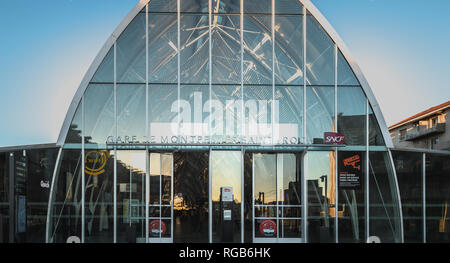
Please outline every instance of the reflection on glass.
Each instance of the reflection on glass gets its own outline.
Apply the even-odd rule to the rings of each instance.
[[[324,133],[329,132],[335,131],[334,122],[334,87],[306,87],[307,89],[306,99],[307,103],[306,108],[306,129],[307,143],[323,143]]]
[[[360,87],[338,87],[337,92],[338,90],[337,98],[338,102],[337,107],[338,132],[346,136],[345,145],[366,145],[366,98]]]
[[[427,242],[444,243],[448,243],[450,240],[450,187],[450,159],[448,156],[441,156],[434,154],[426,154],[426,218]]]
[[[307,42],[306,51],[306,77],[307,85],[334,85],[335,83],[334,43],[322,27],[313,16],[309,15],[306,18],[307,27],[306,25],[306,38]]]
[[[393,151],[392,153],[399,185],[400,195],[402,203],[402,207],[404,227],[404,241],[418,243],[423,242],[423,198],[422,153],[409,152]]]
[[[244,17],[244,60],[243,62],[244,84],[272,84],[272,67],[273,53],[271,27],[271,15],[248,15]]]
[[[84,96],[85,115],[84,134],[86,143],[99,144],[105,144],[109,136],[114,136],[114,94],[113,85],[105,84],[96,84],[98,85],[90,84],[87,89]]]
[[[401,242],[400,211],[398,196],[393,168],[391,165],[389,154],[386,152],[370,152],[369,157],[370,166],[369,169],[369,224],[370,236],[378,236],[383,243],[397,243]]]
[[[177,83],[178,79],[178,73],[177,46],[178,42],[177,33],[177,14],[152,14],[148,16],[148,22],[149,26],[148,31],[148,52],[149,56],[148,63],[149,83]],[[155,0],[152,0],[149,7],[154,4]],[[163,0],[165,4],[173,1]],[[175,13],[176,11],[176,2],[175,4]]]
[[[81,185],[82,163],[81,150],[63,150],[61,158],[62,159],[58,176],[54,186],[55,190],[54,194],[54,198],[50,207],[49,238],[49,243],[66,243],[66,240],[71,236],[81,237]]]
[[[149,232],[150,242],[160,242],[162,238],[168,238],[172,241],[172,196],[173,196],[172,189],[172,180],[173,158],[173,154],[150,153],[150,178],[149,185],[150,189],[149,198]]]
[[[146,15],[143,13],[139,13],[128,26],[123,33],[122,33],[117,41],[116,48],[116,78],[117,82],[140,83],[145,83],[146,81],[146,28]]]
[[[211,163],[212,203],[213,210],[212,213],[213,223],[212,227],[213,235],[213,242],[230,242],[237,243],[241,242],[241,183],[242,153],[239,151],[211,151]]]
[[[209,17],[207,14],[203,15],[195,15],[187,14],[181,16],[180,23],[181,30],[180,35],[180,53],[181,51],[180,74],[182,83],[200,83],[205,84],[209,82]],[[206,1],[206,8],[208,4]]]
[[[145,126],[146,116],[145,112],[146,106],[146,91],[144,85],[117,85],[117,116],[118,136],[117,141],[125,143],[136,142],[143,142],[147,137],[145,133],[146,131]]]
[[[176,152],[173,157],[174,159],[174,213],[173,222],[174,228],[173,235],[175,243],[205,243],[209,242],[208,220],[209,178],[208,170],[209,166],[209,152]]]
[[[334,242],[335,230],[334,218],[335,196],[335,152],[308,152],[305,157],[307,161],[307,184],[308,192],[307,196],[308,206],[308,242],[319,242],[323,243],[330,242]]]
[[[85,153],[85,229],[85,243],[104,243],[113,241],[113,197],[114,187],[113,183],[114,179],[114,156],[112,151],[100,149],[98,150],[86,150]]]
[[[141,243],[145,242],[146,229],[145,226],[145,194],[146,188],[145,184],[146,170],[146,151],[133,151],[119,150],[117,153],[117,234],[117,241],[123,243]]]
[[[275,76],[275,84],[279,84],[302,85],[304,76],[303,67],[303,30],[302,23],[303,21],[302,16],[287,16],[277,15],[275,18],[275,64],[274,72]],[[299,6],[296,2],[294,5]]]
[[[355,181],[350,185],[339,182],[339,192],[338,221],[339,235],[338,239],[340,243],[365,243],[366,231],[366,190],[365,192],[366,173],[365,164],[366,164],[364,152],[356,152],[338,151],[338,177],[343,176],[354,176]],[[332,209],[331,216],[334,217],[335,213],[334,209]]]
[[[211,34],[212,42],[211,40],[212,50],[211,54],[212,58],[212,84],[239,84],[241,81],[241,47],[240,24],[240,15],[212,15],[212,22]]]
[[[297,238],[285,241],[300,242],[302,217],[301,206],[301,182],[299,156],[292,154],[265,154],[257,153],[253,154],[254,206],[254,241],[258,242],[259,238],[276,238],[277,242],[281,238]]]

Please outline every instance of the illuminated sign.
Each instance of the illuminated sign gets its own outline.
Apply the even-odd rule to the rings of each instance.
[[[105,168],[107,161],[110,157],[110,155],[108,151],[102,150],[94,150],[88,152],[85,157],[85,173],[91,175],[99,175],[105,172],[104,168]]]
[[[324,143],[327,144],[345,144],[345,140],[347,138],[343,135],[338,133],[332,132],[325,132],[324,135]]]

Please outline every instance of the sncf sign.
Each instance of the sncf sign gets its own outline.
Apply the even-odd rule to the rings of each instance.
[[[332,132],[325,132],[324,135],[324,143],[327,144],[345,144],[345,139],[346,139],[344,135],[338,133]]]

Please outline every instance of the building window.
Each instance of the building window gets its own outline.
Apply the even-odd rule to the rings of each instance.
[[[431,139],[431,149],[436,149],[439,142],[439,138],[435,138]]]
[[[405,129],[402,129],[399,131],[400,135],[400,140],[405,140],[407,131],[406,127]]]

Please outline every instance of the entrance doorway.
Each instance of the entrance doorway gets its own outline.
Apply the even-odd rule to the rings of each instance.
[[[287,153],[252,153],[252,203],[252,232],[253,242],[258,243],[265,243],[288,242],[299,243],[304,241],[302,230],[303,219],[302,210],[303,199],[302,197],[301,154]]]

